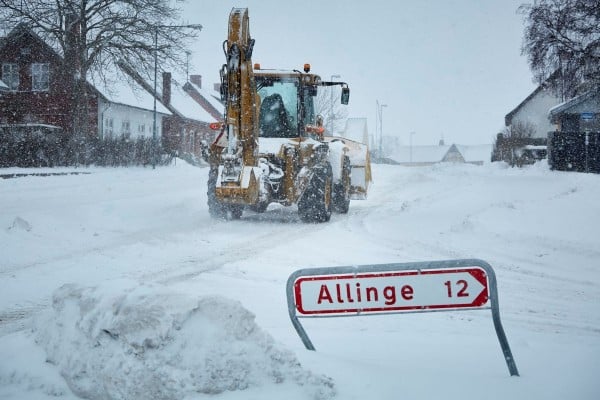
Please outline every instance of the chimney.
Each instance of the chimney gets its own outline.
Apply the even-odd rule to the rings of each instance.
[[[191,83],[197,86],[199,87],[197,88],[202,88],[201,79],[201,75],[190,75],[189,78]]]
[[[221,83],[214,83],[213,88],[215,92],[219,93],[221,90]]]
[[[163,86],[162,89],[162,96],[163,104],[166,105],[170,105],[171,101],[171,73],[169,72],[163,72],[162,79]]]

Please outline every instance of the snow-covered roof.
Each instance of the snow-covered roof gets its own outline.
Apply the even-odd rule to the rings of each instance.
[[[49,51],[53,56],[59,59],[63,58],[62,52],[58,49],[53,47],[38,35],[32,28],[29,23],[23,22],[19,22],[4,38],[0,38],[0,48],[12,41],[17,40],[16,38],[21,37],[24,35],[29,35],[43,47]]]
[[[596,98],[596,101],[589,101],[589,107],[591,107],[588,112],[596,112],[600,111],[600,90],[598,89],[596,90],[591,90],[553,107],[549,111],[549,117],[552,121],[557,116],[562,113],[567,112],[589,100]],[[580,112],[584,110],[578,110],[575,112]]]
[[[109,88],[96,88],[108,101],[115,103],[143,109],[153,111],[154,107],[154,100],[152,95],[135,83],[133,87],[126,82],[121,81],[116,83]],[[156,112],[167,115],[173,115],[160,101],[156,101]]]
[[[214,91],[209,90],[201,87],[194,83],[190,81],[190,85],[205,99],[209,102],[211,106],[215,108],[220,114],[224,114],[224,105],[219,101],[217,95],[219,94]]]
[[[431,146],[399,146],[394,153],[390,155],[390,158],[398,162],[413,162],[417,163],[426,162],[440,162],[450,147],[446,145],[442,146],[437,146],[433,145]]]
[[[208,122],[212,122],[216,120],[189,95],[184,91],[182,85],[175,79],[171,79],[171,104],[177,111],[181,113],[183,117],[199,121]]]
[[[412,146],[412,151],[410,146],[399,146],[394,153],[388,157],[400,163],[407,163],[412,161],[414,163],[434,163],[442,161],[442,160],[452,146],[450,145],[434,145],[430,146]],[[461,153],[466,162],[485,162],[491,159],[492,145],[455,145],[457,150]]]
[[[457,149],[461,152],[466,162],[478,162],[480,161],[487,162],[491,160],[492,146],[491,144],[484,144],[482,145],[456,145]]]

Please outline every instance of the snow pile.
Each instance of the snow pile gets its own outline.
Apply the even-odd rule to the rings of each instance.
[[[22,218],[17,216],[14,220],[12,224],[8,229],[9,230],[23,230],[28,232],[32,230],[32,227],[30,223],[26,220]]]
[[[37,324],[37,340],[45,349],[50,363],[55,364],[71,389],[76,395],[89,399],[181,399],[195,393],[212,394],[249,389],[275,384],[283,384],[301,392],[301,398],[326,399],[336,395],[331,380],[302,369],[295,356],[290,352],[277,346],[273,339],[258,327],[252,314],[238,302],[215,296],[193,299],[156,286],[133,286],[127,282],[113,281],[109,287],[85,287],[69,284],[58,289],[53,295],[53,310]]]

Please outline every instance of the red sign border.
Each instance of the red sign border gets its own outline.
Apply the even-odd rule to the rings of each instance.
[[[384,313],[421,310],[422,311],[444,309],[478,308],[483,306],[489,301],[489,289],[487,276],[485,270],[480,267],[470,267],[451,269],[427,270],[416,270],[392,272],[325,275],[302,277],[298,279],[294,282],[294,297],[295,307],[298,312],[303,315],[312,315],[333,314]],[[442,304],[423,306],[369,307],[365,308],[343,309],[336,309],[312,311],[307,311],[302,308],[302,295],[300,289],[301,283],[307,281],[316,281],[363,278],[373,278],[405,276],[464,273],[468,273],[481,284],[485,287],[478,296],[469,304]]]

